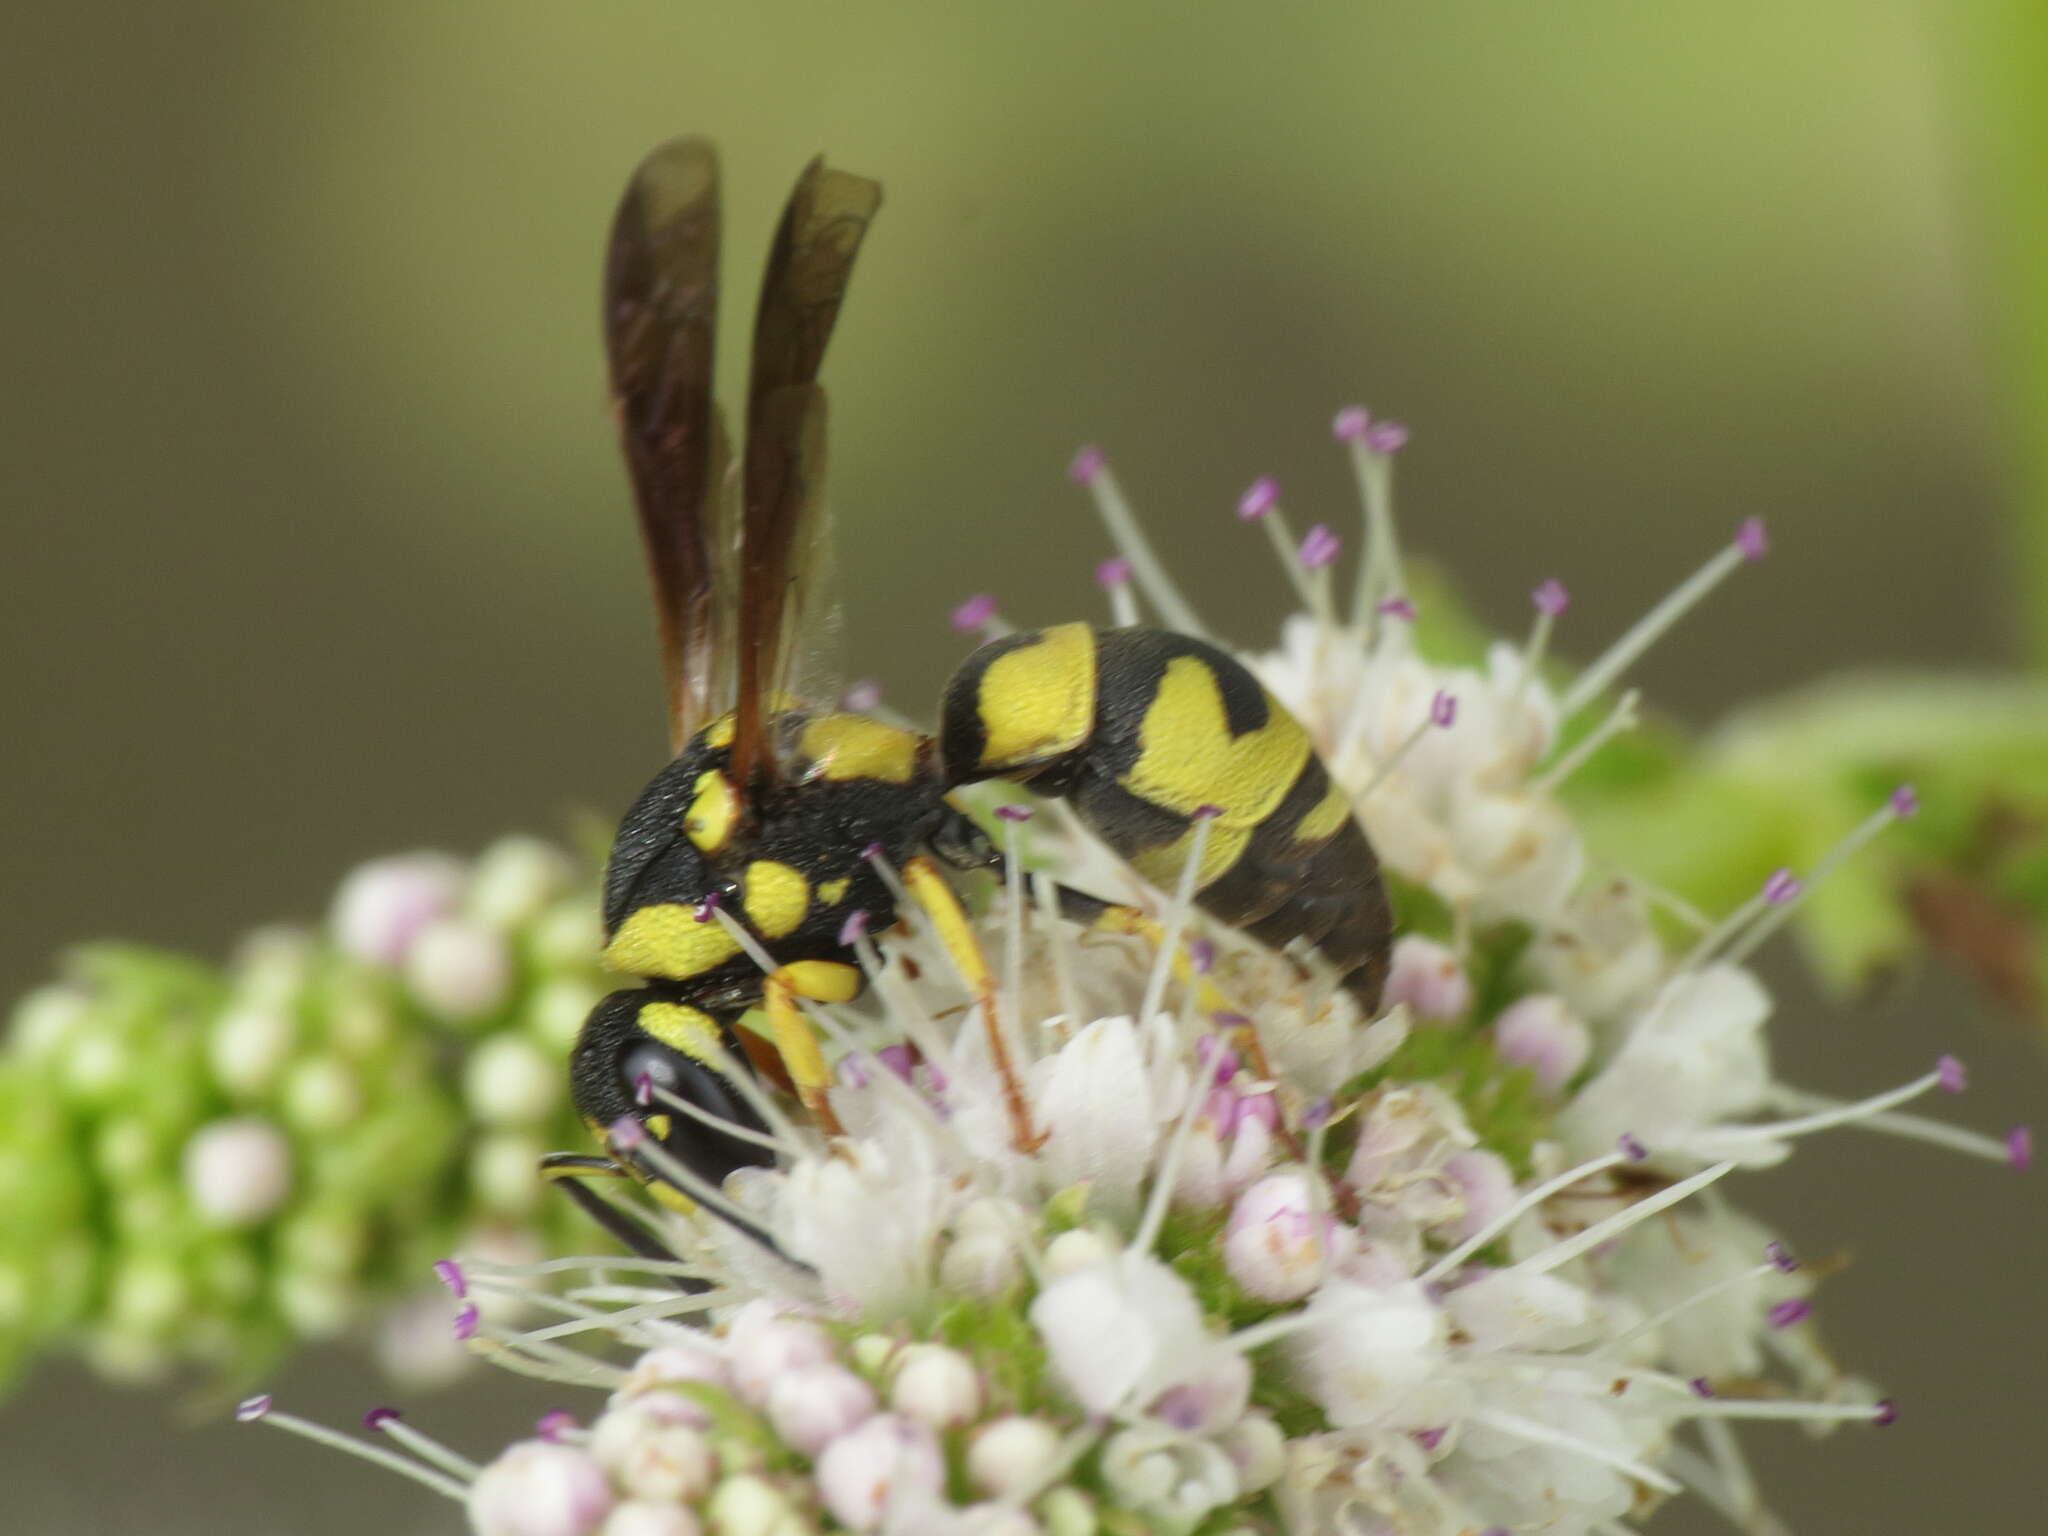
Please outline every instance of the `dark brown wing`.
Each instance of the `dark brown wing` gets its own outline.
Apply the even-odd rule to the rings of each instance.
[[[681,138],[658,147],[637,167],[614,217],[606,265],[603,321],[624,454],[634,486],[645,553],[654,586],[672,740],[676,750],[723,707],[730,688],[732,606],[721,567],[729,537],[720,527],[727,448],[715,417],[713,390],[720,228],[719,178],[715,149],[704,139]]]
[[[763,698],[781,682],[802,617],[803,576],[822,501],[825,414],[823,394],[815,382],[862,239],[881,201],[879,183],[825,167],[821,159],[808,165],[788,201],[770,252],[757,313],[748,402],[742,500],[744,521],[738,650],[739,684],[732,768],[735,783],[746,786],[757,768],[775,771],[762,746]]]

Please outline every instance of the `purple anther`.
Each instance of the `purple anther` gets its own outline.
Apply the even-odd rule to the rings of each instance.
[[[646,1139],[646,1131],[641,1121],[635,1117],[630,1115],[619,1117],[612,1122],[608,1130],[608,1138],[613,1148],[619,1151],[630,1151],[641,1145]]]
[[[1130,561],[1120,556],[1103,559],[1095,568],[1095,578],[1098,585],[1107,590],[1114,590],[1128,585],[1132,576],[1132,567]]]
[[[473,1302],[465,1302],[458,1310],[452,1328],[454,1338],[459,1342],[470,1340],[477,1333],[480,1323],[480,1312]]]
[[[1398,595],[1381,600],[1375,607],[1375,612],[1381,616],[1412,623],[1417,618],[1417,611],[1412,601],[1405,596]]]
[[[1332,563],[1341,551],[1343,541],[1325,525],[1317,524],[1310,529],[1300,545],[1298,557],[1303,568],[1312,571],[1321,569]]]
[[[578,1428],[578,1420],[566,1410],[555,1409],[544,1413],[535,1422],[535,1433],[538,1438],[553,1443],[559,1443],[570,1432]]]
[[[1223,1036],[1214,1034],[1201,1037],[1196,1043],[1197,1064],[1211,1069],[1214,1082],[1219,1085],[1226,1083],[1237,1074],[1241,1061],[1236,1051],[1231,1048]]]
[[[1957,1057],[1945,1053],[1937,1061],[1936,1069],[1939,1085],[1943,1091],[1953,1094],[1965,1091],[1968,1079],[1965,1066]]]
[[[460,1263],[453,1259],[440,1259],[431,1266],[434,1275],[451,1293],[458,1300],[465,1298],[467,1294],[466,1277]]]
[[[971,596],[956,607],[951,613],[951,623],[954,630],[965,633],[975,631],[985,626],[996,614],[996,603],[994,597],[986,592]]]
[[[1712,1385],[1706,1377],[1700,1376],[1689,1379],[1688,1385],[1693,1394],[1700,1399],[1712,1399],[1715,1395]]]
[[[1102,450],[1092,445],[1081,448],[1071,460],[1068,473],[1074,483],[1085,486],[1092,484],[1106,469],[1106,458]]]
[[[1241,1127],[1249,1121],[1258,1121],[1268,1132],[1276,1132],[1280,1128],[1281,1120],[1279,1102],[1276,1094],[1269,1092],[1244,1093],[1239,1092],[1233,1127]],[[1328,1112],[1327,1107],[1323,1113],[1326,1120]]]
[[[1426,1451],[1435,1451],[1444,1439],[1446,1432],[1443,1428],[1430,1428],[1412,1432],[1412,1437],[1420,1447]]]
[[[262,1418],[272,1409],[274,1398],[268,1393],[252,1396],[241,1401],[234,1410],[234,1417],[239,1422],[252,1422]]]
[[[1768,551],[1768,541],[1765,523],[1761,517],[1752,516],[1740,523],[1733,542],[1745,561],[1755,562],[1762,559]]]
[[[871,680],[862,680],[850,686],[841,697],[840,707],[843,712],[863,714],[873,711],[879,704],[882,696],[879,684]]]
[[[1016,804],[1006,804],[995,807],[994,815],[1005,822],[1018,823],[1029,821],[1033,815],[1033,810],[1027,806]]]
[[[643,1073],[635,1077],[633,1087],[634,1102],[641,1107],[648,1107],[653,1103],[654,1087],[651,1074]]]
[[[1800,1266],[1798,1261],[1780,1241],[1773,1240],[1766,1244],[1765,1254],[1768,1261],[1774,1269],[1781,1273],[1789,1274],[1797,1271]]]
[[[1788,868],[1781,867],[1773,872],[1767,879],[1762,888],[1762,895],[1769,905],[1780,906],[1790,902],[1800,895],[1803,890],[1803,882]]]
[[[1446,690],[1439,690],[1433,695],[1430,706],[1430,722],[1438,728],[1449,728],[1455,723],[1457,712],[1457,698]]]
[[[889,1070],[906,1083],[912,1083],[916,1057],[911,1045],[899,1042],[882,1048],[875,1053],[877,1059]]]
[[[1541,582],[1531,593],[1532,604],[1540,614],[1554,618],[1561,615],[1567,610],[1570,600],[1568,591],[1562,582],[1553,577]]]
[[[381,1432],[387,1424],[402,1419],[400,1411],[393,1407],[382,1406],[372,1408],[364,1413],[361,1421],[364,1428],[374,1432]]]
[[[1204,1421],[1208,1411],[1207,1395],[1191,1385],[1183,1384],[1165,1390],[1152,1405],[1151,1412],[1172,1427],[1185,1432],[1193,1431]]]
[[[1205,803],[1196,807],[1192,814],[1194,820],[1210,820],[1221,816],[1225,812],[1223,807],[1213,803]]]
[[[1196,974],[1207,975],[1213,971],[1217,955],[1216,947],[1212,941],[1206,938],[1197,937],[1190,940],[1187,947],[1190,966]]]
[[[1372,451],[1379,454],[1390,455],[1402,449],[1409,440],[1409,429],[1402,423],[1391,421],[1381,421],[1370,426],[1365,435],[1365,444]]]
[[[2014,1170],[2024,1172],[2031,1167],[2034,1152],[2032,1132],[2030,1126],[2022,1125],[2013,1128],[2006,1137],[2007,1162]]]
[[[1646,1160],[1649,1154],[1647,1148],[1632,1133],[1624,1132],[1617,1138],[1617,1148],[1627,1161],[1640,1162]]]
[[[1913,816],[1919,808],[1919,799],[1916,789],[1911,784],[1901,784],[1892,791],[1888,802],[1893,812],[1898,818],[1903,819]]]
[[[1770,1326],[1776,1330],[1792,1326],[1806,1319],[1812,1312],[1811,1303],[1803,1298],[1790,1298],[1770,1306],[1767,1316]]]
[[[860,854],[864,861],[874,861],[883,857],[885,852],[884,844],[880,841],[875,841],[865,846]]]
[[[868,924],[868,915],[865,910],[857,910],[849,913],[840,926],[837,940],[841,947],[852,947],[866,935]]]
[[[1304,1130],[1312,1130],[1322,1127],[1330,1121],[1333,1110],[1333,1104],[1330,1096],[1319,1096],[1308,1104],[1302,1112],[1301,1125]]]
[[[1269,476],[1261,476],[1242,495],[1237,506],[1237,516],[1244,521],[1255,521],[1263,518],[1279,504],[1280,488],[1278,481]]]
[[[1338,441],[1361,441],[1366,437],[1371,425],[1370,413],[1362,406],[1354,405],[1339,409],[1332,422],[1332,435]]]
[[[701,924],[710,922],[722,904],[722,894],[717,891],[710,891],[696,905],[693,911],[694,921]]]
[[[1880,1399],[1874,1406],[1873,1424],[1879,1427],[1889,1426],[1896,1422],[1898,1414],[1894,1399]]]

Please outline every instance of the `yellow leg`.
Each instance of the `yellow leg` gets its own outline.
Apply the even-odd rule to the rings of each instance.
[[[829,1137],[844,1133],[828,1101],[829,1073],[816,1037],[797,1000],[802,999],[829,1003],[849,1001],[860,993],[864,978],[857,967],[840,962],[811,960],[782,965],[768,975],[764,985],[764,1004],[777,1050],[801,1102],[815,1124]]]
[[[938,937],[981,1008],[993,1063],[1001,1080],[1015,1144],[1019,1151],[1030,1153],[1043,1144],[1044,1136],[1034,1129],[997,1014],[994,982],[988,962],[953,891],[929,857],[917,856],[907,861],[902,871],[905,885],[929,918]]]

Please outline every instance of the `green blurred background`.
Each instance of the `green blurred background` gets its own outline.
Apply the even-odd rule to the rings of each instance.
[[[1575,595],[1561,645],[1588,656],[1751,512],[1770,518],[1777,550],[1639,670],[1654,699],[1687,720],[1848,665],[2010,664],[2022,653],[2037,307],[2027,236],[2043,215],[2021,116],[2043,30],[2032,9],[1877,3],[1215,6],[1211,5],[14,5],[4,47],[6,552],[0,571],[8,922],[0,928],[0,983],[21,992],[68,940],[114,934],[216,953],[254,922],[317,914],[340,871],[373,852],[564,827],[575,809],[617,810],[662,757],[650,624],[601,384],[594,284],[609,207],[638,155],[678,130],[716,134],[727,154],[728,330],[737,335],[774,205],[811,152],[886,180],[888,195],[830,363],[845,667],[921,711],[961,649],[946,610],[985,587],[1022,623],[1096,614],[1101,535],[1062,467],[1079,442],[1100,441],[1210,620],[1244,643],[1270,636],[1283,585],[1229,508],[1255,474],[1281,474],[1298,519],[1352,516],[1328,415],[1354,398],[1413,424],[1400,490],[1407,538],[1454,569],[1483,614],[1517,631],[1534,581],[1559,574]],[[1738,1193],[1812,1253],[1853,1246],[1861,1262],[1823,1297],[1837,1352],[1897,1392],[1905,1417],[1889,1434],[1750,1437],[1781,1510],[1803,1531],[2016,1529],[2037,1521],[2043,1186],[1890,1142],[1836,1139]],[[1,1527],[28,1532],[453,1532],[453,1511],[311,1448],[204,1425],[50,1366],[0,1413]],[[1817,1005],[1781,961],[1784,1075],[1846,1092],[1900,1080],[1949,1047],[1978,1069],[1968,1118],[1991,1129],[2039,1112],[2039,1047],[1937,976],[1853,1012]],[[471,1452],[516,1435],[553,1396],[498,1378],[411,1406]],[[359,1361],[337,1352],[300,1362],[279,1385],[292,1406],[344,1421],[382,1394]],[[1689,1509],[1655,1531],[1713,1529]]]

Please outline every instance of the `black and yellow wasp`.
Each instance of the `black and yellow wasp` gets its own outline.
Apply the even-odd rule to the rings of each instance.
[[[611,381],[657,607],[674,756],[623,818],[603,889],[606,965],[646,983],[608,996],[585,1024],[571,1061],[572,1099],[612,1156],[554,1155],[544,1167],[617,1236],[645,1252],[660,1246],[579,1182],[588,1175],[632,1175],[673,1201],[679,1194],[633,1143],[649,1142],[713,1186],[737,1167],[768,1162],[762,1123],[729,1074],[779,1065],[815,1125],[835,1132],[828,1071],[798,999],[844,1002],[863,988],[847,922],[856,913],[876,932],[894,923],[899,881],[930,919],[983,1008],[996,1065],[1007,1073],[988,967],[934,855],[959,869],[993,863],[990,841],[946,798],[955,787],[999,777],[1070,801],[1086,825],[1153,884],[1173,885],[1205,820],[1195,899],[1210,914],[1275,947],[1306,940],[1369,1012],[1378,1000],[1389,945],[1389,915],[1372,849],[1302,729],[1238,662],[1205,641],[1155,630],[1068,624],[993,640],[969,657],[947,686],[936,740],[856,713],[811,709],[781,691],[811,592],[825,456],[826,399],[816,379],[859,246],[881,202],[878,183],[812,161],[797,182],[772,241],[756,312],[742,446],[736,450],[712,395],[721,211],[716,156],[708,141],[686,137],[656,148],[634,173],[612,225],[602,302]],[[1019,1144],[1033,1144],[1028,1108],[1012,1083],[1008,1107]],[[736,1026],[758,1007],[774,1053]],[[1070,891],[1066,910],[1084,917],[1114,910]],[[642,1137],[616,1138],[608,1129],[630,1116]]]

